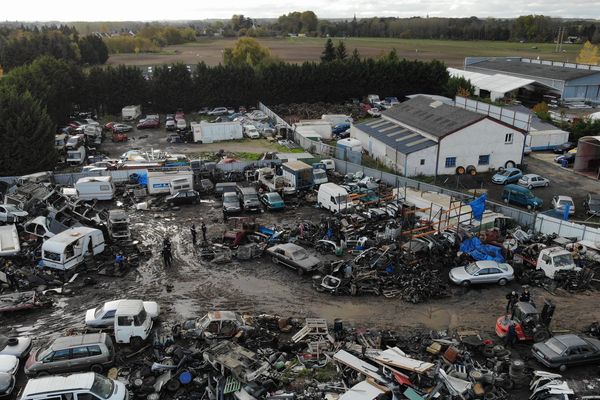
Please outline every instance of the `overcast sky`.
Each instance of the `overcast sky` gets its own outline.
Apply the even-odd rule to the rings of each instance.
[[[0,18],[5,20],[38,21],[56,20],[61,21],[106,21],[139,20],[143,21],[166,20],[190,20],[214,18],[228,18],[235,14],[242,14],[253,18],[274,17],[293,11],[313,10],[319,18],[329,18],[358,17],[389,16],[408,17],[412,16],[489,17],[505,17],[509,18],[529,14],[539,14],[572,18],[580,17],[589,18],[600,18],[600,0],[407,0],[403,1],[391,0],[306,0],[300,2],[289,2],[281,0],[180,0],[175,2],[152,0],[102,0],[96,1],[82,0],[2,0]]]

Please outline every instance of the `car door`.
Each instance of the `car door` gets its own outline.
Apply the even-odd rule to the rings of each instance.
[[[477,271],[473,277],[473,282],[476,283],[485,283],[487,271],[489,269],[485,268],[481,268],[478,272]]]
[[[71,349],[62,349],[54,351],[50,362],[46,366],[48,373],[57,373],[68,372],[71,361]]]
[[[501,277],[502,272],[500,269],[496,268],[489,268],[489,272],[487,276],[487,282],[491,283],[495,283],[499,281],[502,277],[502,275]]]
[[[72,358],[71,356],[72,361],[70,365],[69,372],[76,371],[87,370],[92,366],[91,358],[89,355],[88,346],[83,346],[79,347],[71,348],[72,352]]]

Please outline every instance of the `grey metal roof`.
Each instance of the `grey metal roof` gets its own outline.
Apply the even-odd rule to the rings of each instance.
[[[470,125],[486,118],[485,115],[460,108],[443,103],[424,96],[418,96],[391,108],[383,112],[382,115],[439,138],[443,137],[462,128]]]
[[[487,70],[498,71],[536,78],[542,78],[566,81],[572,80],[600,73],[599,71],[580,69],[565,67],[524,62],[517,60],[507,61],[509,60],[488,60],[468,65],[467,70],[471,67],[489,69]]]
[[[372,119],[367,122],[354,126],[357,128],[394,149],[403,154],[408,154],[436,145],[436,142],[418,133],[403,127],[395,123],[382,119]]]

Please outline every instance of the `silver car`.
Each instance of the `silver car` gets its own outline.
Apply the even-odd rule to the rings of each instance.
[[[476,261],[464,266],[451,269],[449,276],[450,280],[457,285],[468,286],[472,284],[487,283],[496,283],[502,286],[506,285],[506,283],[514,279],[514,270],[508,263],[499,263],[495,261]]]
[[[532,189],[536,187],[545,187],[549,186],[549,180],[543,177],[536,174],[526,174],[521,177],[518,182],[519,185]]]

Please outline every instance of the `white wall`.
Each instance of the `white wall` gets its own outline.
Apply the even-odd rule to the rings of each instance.
[[[368,152],[370,156],[381,161],[382,162],[386,162],[386,145],[378,140],[374,139],[369,135],[356,127],[352,124],[350,137],[358,139],[362,143],[362,148]]]
[[[410,177],[420,175],[425,175],[430,176],[435,175],[436,168],[437,146],[435,145],[416,152],[412,153],[407,156],[405,176]],[[421,159],[425,160],[423,165],[420,164]]]
[[[491,168],[496,169],[500,167],[504,167],[506,162],[510,160],[517,164],[521,164],[525,135],[519,131],[486,118],[457,132],[451,134],[440,141],[440,148],[438,174],[454,174],[458,166],[466,167],[472,165],[476,167],[478,171],[486,171]],[[490,155],[490,165],[478,166],[479,155],[486,155]],[[456,157],[456,166],[451,168],[445,168],[446,157]],[[505,144],[505,136],[508,132],[513,134],[512,144]]]

